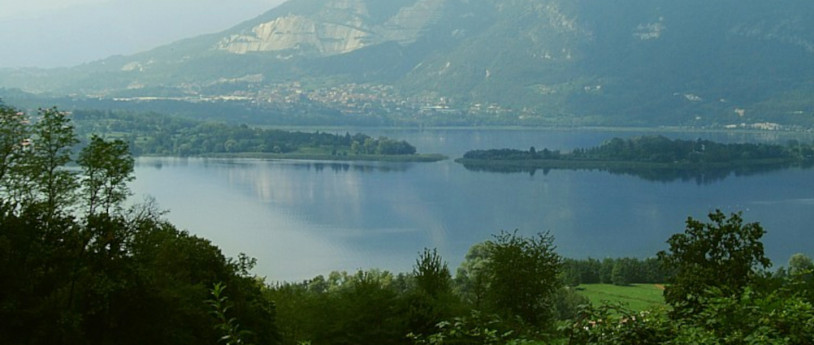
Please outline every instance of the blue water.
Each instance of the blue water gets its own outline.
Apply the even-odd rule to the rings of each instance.
[[[627,175],[614,175],[599,171],[554,170],[547,172],[507,174],[469,171],[450,160],[434,163],[343,163],[231,159],[140,158],[137,162],[134,200],[148,194],[156,198],[160,207],[171,210],[167,218],[182,228],[213,241],[230,257],[242,252],[259,259],[254,272],[271,280],[299,280],[334,271],[379,268],[397,272],[410,271],[420,250],[436,247],[453,268],[460,263],[469,247],[500,231],[517,229],[523,234],[550,231],[560,254],[570,257],[651,256],[665,248],[665,241],[671,234],[682,231],[687,217],[703,218],[716,207],[728,212],[742,211],[746,222],[759,221],[768,232],[764,239],[767,253],[776,265],[784,265],[790,255],[799,251],[814,256],[814,170],[790,169],[748,176],[732,176],[703,185],[692,181],[653,182]],[[409,140],[422,152],[440,152],[456,158],[469,149],[506,147],[568,150],[577,147],[594,146],[614,136],[627,137],[642,133],[592,130],[381,130],[372,134]],[[731,142],[784,142],[788,137],[770,133],[663,133],[671,138],[701,138]]]

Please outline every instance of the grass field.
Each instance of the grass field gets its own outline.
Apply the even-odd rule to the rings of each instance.
[[[630,309],[637,310],[644,310],[656,306],[664,306],[663,290],[652,284],[634,284],[627,286],[619,286],[608,284],[584,284],[577,287],[577,292],[588,298],[592,304],[596,306],[604,302],[609,302],[613,303],[620,302],[626,304]]]

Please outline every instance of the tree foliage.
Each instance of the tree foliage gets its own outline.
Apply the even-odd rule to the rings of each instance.
[[[539,151],[532,147],[527,151],[512,149],[473,150],[464,154],[464,159],[481,160],[556,160],[579,161],[617,161],[650,163],[691,164],[718,164],[752,160],[779,159],[789,161],[800,161],[814,159],[814,146],[797,142],[791,142],[786,145],[739,143],[724,144],[707,140],[689,140],[671,139],[660,136],[641,136],[628,139],[614,138],[607,141],[598,146],[589,148],[578,148],[568,153],[563,153],[546,149]]]
[[[452,277],[447,265],[443,260],[436,249],[432,250],[425,248],[416,260],[411,277],[413,287],[407,290],[404,295],[404,304],[406,309],[407,325],[408,331],[417,334],[431,334],[438,323],[449,319],[457,315],[462,308],[462,303],[459,297],[454,294]]]
[[[33,148],[27,151],[27,157],[24,162],[26,168],[24,172],[32,177],[34,197],[40,198],[50,216],[60,209],[66,209],[74,203],[76,183],[75,173],[64,168],[72,161],[71,157],[73,146],[79,142],[75,134],[68,114],[60,111],[55,108],[39,109],[39,119],[32,127],[33,141]]]
[[[348,274],[344,272],[333,272],[327,277],[320,276],[302,283],[284,283],[268,288],[265,295],[278,306],[280,331],[283,337],[283,344],[296,344],[304,342],[316,344],[360,344],[365,343],[388,344],[403,344],[406,338],[409,315],[404,295],[407,284],[404,276],[394,276],[387,271],[369,270]]]
[[[77,142],[68,115],[53,108],[40,111],[39,120],[32,125],[18,112],[3,107],[2,133],[25,133],[8,140],[24,140],[11,146],[12,158],[3,161],[9,173],[4,178],[0,205],[0,290],[0,344],[198,344],[215,342],[218,336],[205,304],[209,286],[221,281],[232,287],[233,314],[248,328],[257,330],[251,341],[270,345],[277,342],[274,307],[262,297],[260,284],[253,278],[245,275],[246,266],[224,257],[220,250],[208,241],[179,230],[160,218],[161,214],[148,205],[138,205],[126,210],[121,205],[128,192],[125,184],[132,179],[132,160],[126,145],[120,142],[107,142],[96,137],[80,156],[84,169],[80,172],[70,168],[72,147]],[[83,181],[86,190],[93,189],[102,212],[90,212],[83,218],[76,217],[80,187],[76,180]],[[11,184],[13,178],[27,178]]]
[[[561,266],[561,257],[554,251],[553,238],[547,233],[541,233],[531,237],[519,236],[516,231],[510,232],[503,231],[484,244],[485,256],[482,267],[472,273],[469,284],[477,289],[483,288],[483,306],[486,311],[493,312],[507,320],[517,319],[523,324],[535,327],[545,326],[552,318],[552,295],[563,285],[559,277]]]
[[[416,153],[415,147],[407,142],[395,140],[384,137],[374,138],[361,133],[340,135],[317,131],[312,133],[306,132],[252,127],[241,125],[199,121],[151,113],[146,114],[122,112],[79,111],[73,114],[77,119],[80,134],[87,135],[95,133],[103,133],[116,136],[128,143],[135,155],[166,155],[189,156],[209,154],[262,153],[281,154],[299,152],[317,152],[335,155],[411,155]]]
[[[540,233],[531,237],[518,236],[516,231],[512,233],[504,232],[494,237],[493,245],[489,246],[489,260],[486,265],[486,270],[491,277],[491,282],[487,291],[487,295],[493,308],[507,317],[517,316],[529,325],[538,326],[545,326],[551,319],[552,296],[561,285],[559,278],[561,267],[561,258],[556,252],[553,243],[553,237],[546,233]]]
[[[9,183],[8,179],[21,156],[25,149],[31,143],[25,140],[29,138],[27,120],[22,113],[13,108],[6,106],[0,102],[0,188],[8,188]]]
[[[94,134],[88,144],[80,153],[77,162],[83,170],[83,176],[81,183],[88,214],[96,214],[98,208],[109,214],[129,196],[129,191],[126,183],[133,181],[134,160],[130,154],[126,143],[121,140],[107,141]]]
[[[614,284],[618,285],[635,284],[646,284],[665,283],[666,274],[659,260],[655,257],[642,259],[629,257],[621,258],[607,258],[600,260],[592,258],[582,259],[564,259],[563,266],[563,278],[566,284],[573,286],[581,284]]]
[[[456,291],[466,303],[472,306],[476,309],[483,309],[485,306],[486,293],[490,278],[485,271],[489,256],[488,252],[489,242],[482,242],[471,246],[466,255],[464,260],[457,269],[455,280],[456,286]]]
[[[451,292],[452,286],[452,280],[450,272],[446,264],[438,253],[436,248],[432,250],[425,248],[416,261],[413,272],[417,288],[430,296],[434,297]]]
[[[796,275],[800,276],[810,274],[814,271],[814,262],[812,259],[801,253],[795,253],[789,258],[788,263],[788,273],[791,275]]]
[[[696,220],[691,217],[687,219],[684,233],[672,235],[668,240],[669,250],[660,252],[658,256],[670,274],[668,278],[669,285],[665,292],[665,300],[679,313],[698,312],[703,306],[704,296],[709,288],[717,288],[726,294],[734,296],[740,293],[755,277],[759,269],[767,268],[772,264],[764,254],[764,249],[761,239],[766,231],[757,223],[744,223],[739,213],[734,213],[727,217],[720,209],[709,214],[710,223],[706,223]]]

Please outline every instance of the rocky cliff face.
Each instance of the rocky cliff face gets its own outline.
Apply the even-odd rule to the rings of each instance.
[[[361,21],[340,24],[334,23],[318,22],[309,18],[295,15],[289,15],[254,27],[250,33],[234,35],[223,39],[216,48],[237,54],[244,54],[252,52],[300,52],[308,55],[327,56],[346,53],[362,48],[372,43],[373,39],[372,34]]]
[[[414,42],[425,28],[440,17],[440,9],[445,0],[417,0],[414,4],[402,8],[394,15],[382,23],[373,23],[368,9],[367,0],[329,0],[319,12],[309,15],[289,14],[254,26],[249,30],[224,38],[216,45],[216,49],[236,54],[243,54],[255,52],[279,52],[281,58],[288,58],[296,55],[321,57],[348,53],[369,46],[391,41],[406,44]]]

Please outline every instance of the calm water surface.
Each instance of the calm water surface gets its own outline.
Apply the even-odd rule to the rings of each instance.
[[[136,167],[136,180],[132,186],[138,200],[145,194],[157,198],[160,207],[171,210],[167,217],[177,226],[213,241],[231,257],[243,252],[260,260],[254,272],[274,280],[300,280],[337,270],[380,268],[398,272],[410,270],[419,251],[426,247],[437,248],[453,268],[459,264],[470,246],[500,231],[517,229],[524,234],[551,231],[560,254],[570,257],[651,256],[665,247],[665,239],[682,229],[687,216],[705,219],[706,214],[718,207],[727,212],[742,211],[746,221],[758,221],[769,231],[764,240],[769,257],[778,265],[784,265],[789,255],[798,252],[814,255],[814,170],[790,169],[749,176],[733,176],[704,185],[694,181],[652,182],[635,177],[596,171],[555,170],[548,172],[506,174],[469,171],[450,160],[434,163],[344,163],[224,159],[139,158]],[[641,132],[541,130],[427,130],[421,131],[369,130],[365,132],[411,141],[422,152],[439,152],[457,158],[469,149],[506,147],[524,149],[531,147],[567,150],[577,147],[594,146],[614,136],[629,137]],[[769,133],[664,133],[667,137],[688,139],[701,138],[723,141],[786,142],[787,137]]]

